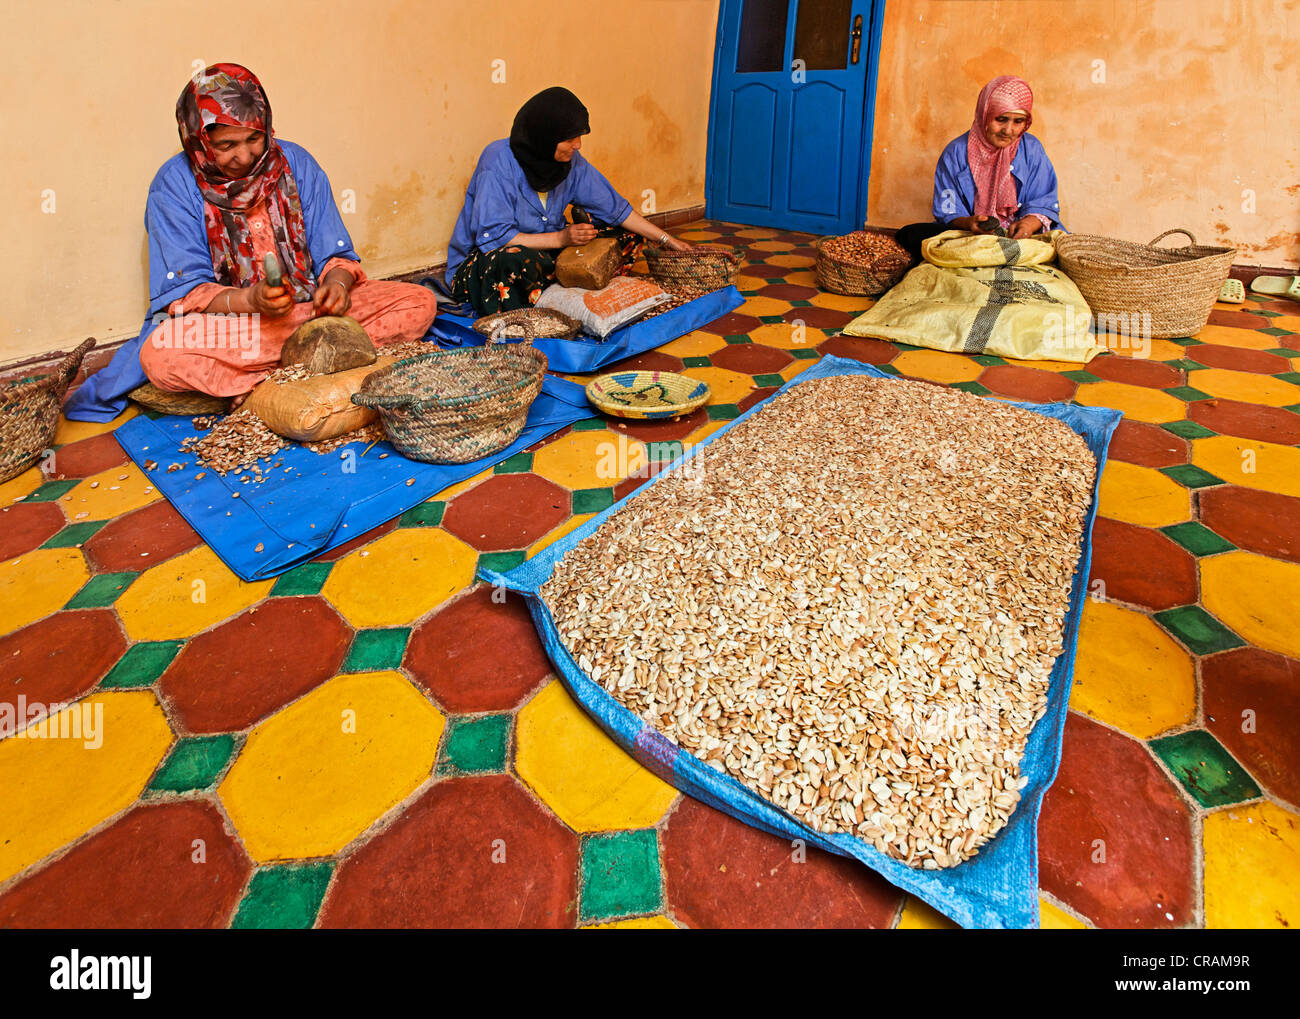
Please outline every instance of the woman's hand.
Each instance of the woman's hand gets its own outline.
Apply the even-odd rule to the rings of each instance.
[[[288,288],[282,285],[273,286],[263,279],[246,290],[248,300],[253,312],[277,317],[287,314],[292,308],[294,303]]]
[[[340,280],[330,279],[318,286],[313,297],[314,316],[330,315],[337,316],[345,315],[350,308],[350,295],[348,286]]]
[[[684,252],[693,250],[693,245],[665,233],[661,245],[675,251]]]
[[[1009,232],[1009,237],[1013,239],[1021,239],[1029,237],[1038,232],[1042,225],[1040,220],[1035,215],[1028,215],[1015,223]]]
[[[576,223],[566,226],[560,233],[563,247],[581,245],[595,239],[598,233],[596,227],[589,223]]]

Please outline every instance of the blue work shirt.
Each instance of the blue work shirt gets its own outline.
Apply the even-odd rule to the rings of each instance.
[[[1056,173],[1041,143],[1033,135],[1022,134],[1019,148],[1010,169],[1017,186],[1018,207],[1016,220],[1034,212],[1052,221],[1054,227],[1061,227]],[[967,155],[968,132],[948,143],[941,155],[936,170],[932,210],[935,220],[946,223],[960,217],[975,215],[976,188]]]
[[[148,381],[139,360],[139,350],[156,325],[154,315],[165,315],[167,307],[202,283],[216,283],[204,218],[204,201],[186,155],[180,152],[162,165],[149,188],[144,221],[148,236],[150,279],[149,312],[139,336],[121,346],[109,364],[86,380],[66,403],[64,413],[70,420],[111,421],[126,407],[127,394]],[[321,269],[333,256],[360,262],[335,204],[328,177],[305,148],[278,138],[298,190],[314,272],[318,278]]]
[[[518,233],[534,234],[558,231],[566,227],[565,210],[571,203],[590,214],[592,218],[608,225],[619,225],[632,213],[632,207],[578,151],[573,153],[569,175],[549,192],[545,209],[511,151],[508,138],[491,142],[482,153],[473,174],[449,244],[446,278],[450,286],[457,271],[474,246],[486,252],[502,246]]]

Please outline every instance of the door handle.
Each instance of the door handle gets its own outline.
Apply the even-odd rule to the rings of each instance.
[[[862,33],[862,25],[863,19],[861,14],[857,14],[854,19],[851,34],[852,43],[851,48],[851,64],[856,65],[859,61]]]

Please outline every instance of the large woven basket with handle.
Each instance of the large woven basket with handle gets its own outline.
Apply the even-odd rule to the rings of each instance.
[[[1146,245],[1101,236],[1073,234],[1057,240],[1057,255],[1061,268],[1077,286],[1096,317],[1128,316],[1120,321],[1131,324],[1149,314],[1151,338],[1190,337],[1204,327],[1237,253],[1235,248],[1198,245],[1191,232],[1180,228],[1166,231]],[[1185,235],[1191,243],[1181,248],[1159,248],[1155,246],[1162,239],[1177,232]]]
[[[521,434],[531,405],[541,391],[548,359],[532,346],[533,328],[526,320],[513,325],[525,331],[521,343],[489,342],[484,346],[419,355],[369,374],[352,398],[353,403],[377,409],[392,445],[406,457],[429,463],[457,464],[473,461],[505,448]]]
[[[96,343],[88,338],[64,358],[52,373],[21,379],[0,385],[0,483],[10,480],[32,466],[53,443],[63,397],[79,369],[84,356]]]

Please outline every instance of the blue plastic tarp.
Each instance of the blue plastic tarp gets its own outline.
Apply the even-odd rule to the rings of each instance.
[[[620,501],[505,575],[480,568],[481,578],[523,594],[547,652],[571,694],[623,748],[656,774],[683,791],[759,829],[861,861],[900,888],[920,898],[964,927],[991,928],[1025,928],[1038,926],[1038,863],[1037,826],[1043,796],[1057,774],[1091,554],[1091,537],[1097,494],[1111,436],[1123,415],[1117,410],[1055,404],[1013,403],[1028,410],[1062,420],[1084,439],[1097,461],[1097,475],[1064,627],[1064,648],[1051,673],[1046,711],[1031,733],[1021,764],[1021,775],[1029,781],[1008,824],[972,858],[956,867],[932,871],[912,868],[879,852],[872,844],[847,834],[823,835],[803,825],[732,778],[708,766],[674,744],[622,706],[580,669],[560,640],[552,616],[537,594],[565,553],[621,508]],[[781,388],[835,375],[856,374],[894,380],[892,375],[855,361],[827,356]],[[762,407],[761,403],[701,443],[689,456]]]
[[[241,483],[237,472],[222,476],[199,465],[193,454],[179,452],[182,440],[201,435],[186,416],[134,417],[113,432],[126,452],[142,469],[147,459],[158,463],[148,478],[232,571],[246,581],[271,578],[367,532],[458,482],[471,477],[566,426],[595,414],[580,385],[547,376],[518,439],[500,452],[463,465],[433,465],[410,460],[396,453],[389,442],[379,442],[367,451],[361,443],[351,443],[330,454],[317,454],[294,442],[272,458],[283,466],[269,470],[263,460],[264,483]],[[183,469],[167,473],[171,463],[186,463]]]

